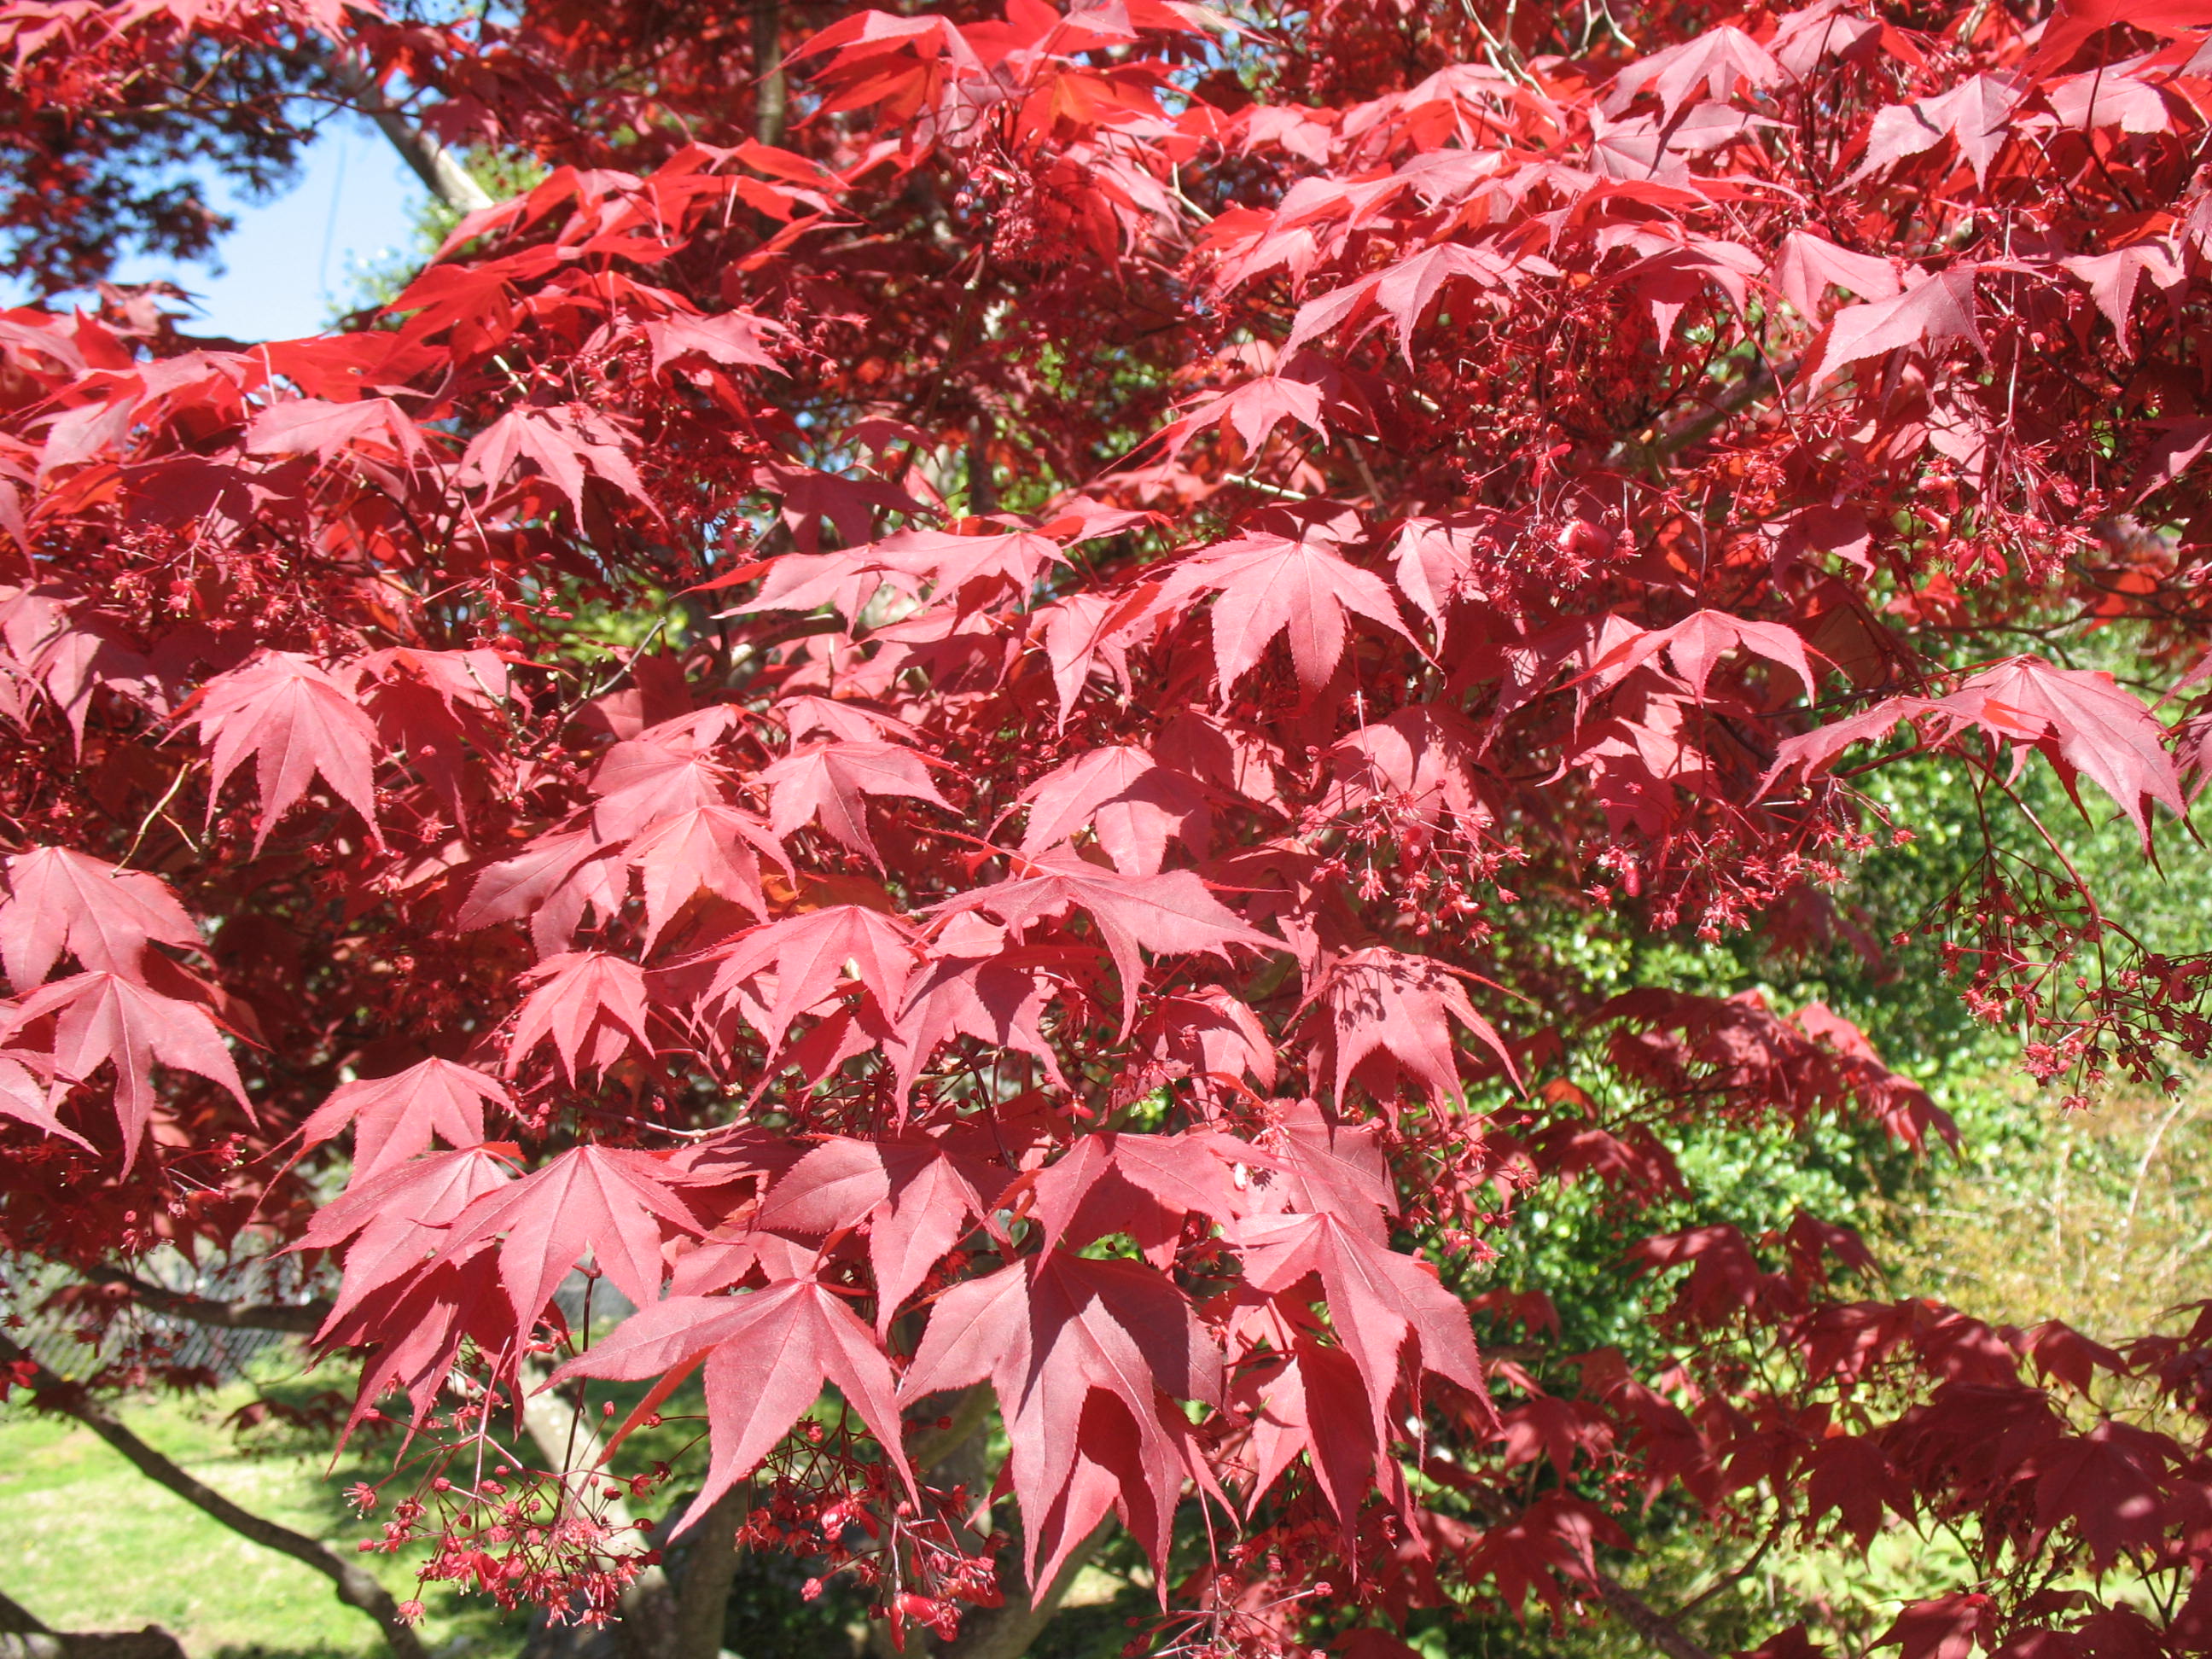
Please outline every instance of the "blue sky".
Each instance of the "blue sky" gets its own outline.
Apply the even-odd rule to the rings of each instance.
[[[358,303],[359,272],[413,245],[413,222],[427,192],[375,128],[366,121],[346,119],[326,124],[290,188],[274,200],[258,205],[231,198],[216,185],[216,202],[236,219],[237,228],[220,244],[216,261],[225,270],[216,276],[208,267],[133,256],[118,267],[117,281],[136,282],[167,278],[198,296],[201,308],[198,330],[249,341],[295,337],[319,331],[335,311]]]

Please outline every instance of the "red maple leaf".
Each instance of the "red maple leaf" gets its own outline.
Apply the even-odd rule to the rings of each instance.
[[[50,1050],[56,1076],[65,1082],[82,1083],[107,1064],[113,1067],[113,1105],[123,1140],[125,1172],[131,1168],[154,1114],[155,1094],[152,1073],[156,1064],[188,1070],[222,1086],[250,1113],[252,1109],[234,1059],[206,1006],[164,995],[112,972],[85,973],[40,987],[0,1021],[0,1043],[49,1018],[54,1021]]]
[[[1349,563],[1317,541],[1261,532],[1217,544],[1177,563],[1161,575],[1158,606],[1177,610],[1201,593],[1217,593],[1211,617],[1218,690],[1223,699],[1260,661],[1267,645],[1278,634],[1286,635],[1297,682],[1309,698],[1319,692],[1334,675],[1346,645],[1348,611],[1411,641],[1383,580]]]
[[[295,398],[276,401],[254,417],[246,431],[247,453],[263,455],[314,454],[320,462],[365,448],[373,454],[380,447],[394,459],[410,465],[424,457],[428,447],[421,428],[389,398],[370,398],[340,404],[319,398]]]
[[[459,908],[454,924],[465,932],[507,921],[526,920],[538,954],[550,957],[567,946],[587,910],[608,918],[618,913],[628,890],[618,843],[605,842],[586,828],[541,835],[516,855],[481,870]]]
[[[635,964],[604,952],[587,951],[550,957],[521,975],[537,986],[519,1012],[507,1048],[507,1067],[514,1071],[538,1045],[552,1041],[565,1075],[573,1084],[578,1075],[580,1054],[586,1067],[604,1072],[633,1048],[649,1059],[655,1049],[647,1029],[647,999],[643,974]]]
[[[1803,379],[1814,386],[1858,362],[1906,347],[1919,346],[1931,350],[1956,339],[1964,339],[1986,356],[1986,348],[1975,319],[1976,266],[1961,264],[1938,274],[1929,274],[1894,297],[1837,311],[1826,329],[1821,350]]]
[[[1163,766],[1143,750],[1127,745],[1114,745],[1086,752],[1036,781],[1020,797],[1030,809],[1021,850],[1030,856],[1044,852],[1089,827],[1101,847],[1125,874],[1150,875],[1160,871],[1170,841],[1180,840],[1194,855],[1204,855],[1211,815],[1202,792],[1188,776]]]
[[[2019,658],[1972,677],[1938,706],[1947,714],[1956,713],[2008,736],[2041,739],[2063,768],[2086,773],[2117,802],[2147,847],[2149,843],[2149,804],[2155,800],[2181,815],[2186,811],[2174,763],[2165,745],[2166,732],[2142,703],[2102,672],[2061,669],[2033,658]]]
[[[757,1464],[813,1404],[826,1382],[835,1386],[866,1423],[911,1491],[915,1481],[903,1454],[896,1387],[890,1366],[868,1331],[836,1296],[814,1279],[798,1277],[733,1297],[678,1296],[641,1310],[588,1352],[567,1362],[554,1374],[555,1383],[580,1376],[631,1382],[685,1376],[702,1356],[712,1451],[702,1491],[672,1530],[683,1531]],[[638,1411],[641,1415],[668,1391],[665,1382]]]
[[[1062,1243],[1079,1249],[1111,1232],[1127,1233],[1158,1267],[1169,1265],[1187,1216],[1195,1214],[1220,1224],[1231,1222],[1249,1208],[1231,1175],[1239,1144],[1204,1131],[1181,1136],[1109,1133],[1084,1136],[1060,1158],[1030,1176],[1035,1213],[1043,1227],[1041,1243],[1048,1249]]]
[[[474,1146],[485,1139],[483,1111],[487,1104],[503,1107],[512,1103],[507,1090],[495,1079],[470,1067],[434,1057],[392,1076],[343,1084],[307,1119],[300,1130],[303,1149],[331,1139],[350,1124],[355,1133],[353,1180],[366,1180],[427,1150],[437,1136],[456,1149]]]
[[[91,1142],[61,1121],[50,1101],[51,1066],[46,1056],[29,1051],[0,1052],[0,1115],[32,1127],[45,1133],[62,1136],[90,1152],[94,1150]]]
[[[621,840],[659,822],[698,808],[725,804],[728,775],[712,751],[711,743],[701,743],[689,732],[672,742],[659,736],[664,728],[658,728],[615,744],[593,773],[591,787],[597,799],[592,816],[592,828],[604,841]]]
[[[820,1237],[867,1224],[870,1261],[876,1279],[878,1334],[887,1330],[902,1305],[968,1229],[971,1219],[986,1214],[986,1197],[1004,1184],[1006,1172],[979,1158],[956,1152],[933,1139],[864,1140],[839,1137],[806,1152],[771,1188],[755,1220],[757,1227]]]
[[[1987,1636],[1993,1636],[2002,1611],[1990,1596],[1979,1593],[1962,1593],[1907,1604],[1873,1647],[1898,1646],[1901,1659],[1968,1659]]]
[[[1056,918],[1079,908],[1091,918],[1115,962],[1121,982],[1125,1030],[1132,1022],[1144,977],[1143,949],[1164,953],[1207,952],[1223,956],[1232,944],[1264,951],[1279,951],[1280,942],[1244,924],[1210,894],[1200,877],[1186,870],[1140,878],[1122,875],[1066,854],[1048,854],[1024,862],[1025,873],[943,902],[934,908],[942,915],[980,911],[1018,934],[1038,921]]]
[[[1094,976],[1085,971],[1097,952],[1081,948],[1009,945],[1005,933],[972,913],[956,916],[933,942],[932,959],[916,973],[896,1024],[895,1046],[902,1111],[918,1076],[944,1042],[964,1034],[988,1046],[1036,1056],[1054,1086],[1067,1086],[1057,1058],[1039,1023],[1048,1004],[1073,984]]]
[[[1604,680],[1651,658],[1663,649],[1678,675],[1698,700],[1704,701],[1713,665],[1721,655],[1734,649],[1780,665],[1790,672],[1805,695],[1811,696],[1815,682],[1806,645],[1800,635],[1786,626],[1736,617],[1725,612],[1702,610],[1665,629],[1640,633],[1612,647],[1589,669],[1586,678]]]
[[[643,331],[652,349],[651,368],[657,374],[670,362],[696,354],[726,366],[763,368],[781,374],[783,366],[769,348],[785,343],[787,331],[773,321],[739,308],[708,316],[677,315],[646,325]]]
[[[6,897],[0,900],[0,960],[19,993],[43,982],[64,950],[74,955],[83,969],[144,981],[143,960],[149,944],[157,942],[190,950],[200,949],[199,933],[166,884],[152,874],[126,870],[67,848],[40,846],[6,860]]]
[[[2032,1455],[2027,1472],[2035,1474],[2036,1522],[2045,1528],[2070,1521],[2087,1545],[2093,1567],[2101,1571],[2123,1557],[2149,1546],[2166,1532],[2165,1502],[2168,1489],[2160,1437],[2126,1423],[2107,1419],[2079,1436],[2069,1435]]]
[[[1173,1282],[1147,1267],[1118,1260],[1095,1261],[1058,1249],[960,1285],[939,1299],[900,1392],[908,1400],[990,1379],[1008,1429],[1011,1481],[1024,1516],[1030,1583],[1050,1583],[1066,1553],[1111,1507],[1158,1563],[1165,1561],[1174,1502],[1193,1468],[1188,1423],[1163,1397],[1221,1403],[1221,1358]],[[1097,1419],[1088,1415],[1093,1394],[1109,1396],[1119,1409]],[[1086,1455],[1104,1478],[1078,1482]]]
[[[758,781],[769,791],[771,832],[780,842],[818,817],[822,828],[838,842],[882,864],[868,829],[865,800],[869,797],[917,799],[951,810],[931,779],[924,757],[916,750],[893,744],[840,742],[807,746],[778,761],[760,773]]]
[[[1503,297],[1527,274],[1557,274],[1555,268],[1540,256],[1506,257],[1492,247],[1448,242],[1429,246],[1386,268],[1302,305],[1284,348],[1286,356],[1335,328],[1365,319],[1357,333],[1364,333],[1379,317],[1392,320],[1401,355],[1410,363],[1412,336],[1425,313],[1448,282],[1469,281]]]
[[[210,756],[209,816],[211,823],[216,799],[228,778],[250,754],[255,763],[260,799],[254,848],[257,855],[276,823],[303,795],[317,775],[359,813],[374,836],[377,822],[373,772],[377,742],[374,724],[336,678],[309,659],[289,652],[264,651],[246,665],[210,680],[179,714],[196,723]]]
[[[1801,316],[1815,324],[1822,319],[1824,291],[1830,286],[1844,288],[1869,301],[1892,299],[1902,291],[1897,269],[1888,259],[1844,249],[1813,232],[1801,229],[1784,238],[1773,265],[1773,278],[1784,296]]]
[[[1510,1050],[1493,1026],[1474,1010],[1457,977],[1436,961],[1375,946],[1348,953],[1328,966],[1307,998],[1306,1006],[1315,1011],[1316,1069],[1325,1056],[1333,1060],[1333,1095],[1340,1103],[1353,1077],[1363,1076],[1371,1093],[1386,1103],[1393,1097],[1387,1081],[1401,1071],[1419,1081],[1438,1103],[1448,1102],[1460,1091],[1457,1057],[1451,1036],[1451,1019],[1455,1019],[1491,1050],[1509,1078],[1519,1076]]]
[[[697,1231],[697,1222],[672,1193],[680,1176],[665,1160],[637,1152],[584,1145],[573,1148],[520,1179],[486,1193],[455,1218],[433,1267],[464,1258],[497,1238],[500,1277],[522,1329],[541,1314],[562,1279],[586,1256],[635,1305],[643,1307],[657,1301],[665,1272],[662,1253],[663,1222],[680,1231]]]
[[[793,915],[744,933],[714,953],[717,971],[706,996],[709,1001],[726,998],[758,976],[773,974],[773,1000],[749,1016],[774,1054],[781,1049],[792,1021],[838,993],[848,963],[885,1025],[901,1007],[915,963],[915,934],[908,923],[882,912],[856,905],[835,905]]]
[[[783,850],[766,823],[739,808],[720,804],[693,806],[655,823],[630,840],[623,852],[624,861],[638,871],[647,915],[643,949],[649,951],[684,903],[702,890],[744,906],[763,921],[769,918],[769,904],[762,889],[758,852],[781,860]]]
[[[2003,72],[1971,76],[1943,94],[1907,105],[1889,106],[1877,112],[1869,129],[1865,158],[1858,172],[1861,177],[1890,166],[1902,159],[1929,149],[1948,135],[1973,170],[1978,182],[1986,184],[1989,167],[2011,133],[2010,116],[2027,95],[2027,85],[2015,75]]]
[[[1662,119],[1671,123],[1683,104],[1702,88],[1705,96],[1717,100],[1729,100],[1740,84],[1760,89],[1781,84],[1792,78],[1765,48],[1740,28],[1723,25],[1631,64],[1614,77],[1607,98],[1607,109],[1613,113],[1626,107],[1636,94],[1647,88],[1659,96]]]
[[[1225,392],[1207,394],[1193,400],[1181,416],[1155,434],[1153,439],[1170,458],[1178,454],[1193,439],[1211,428],[1225,424],[1236,432],[1247,454],[1257,454],[1277,424],[1292,419],[1326,440],[1322,387],[1310,382],[1272,374],[1256,377]]]
[[[1365,1389],[1375,1445],[1380,1451],[1390,1443],[1387,1415],[1402,1356],[1413,1377],[1425,1370],[1444,1376],[1480,1398],[1485,1392],[1484,1376],[1464,1306],[1419,1259],[1402,1255],[1334,1213],[1252,1216],[1234,1224],[1247,1279],[1254,1289],[1268,1293],[1291,1291],[1308,1273],[1319,1274],[1333,1329],[1358,1368]]]
[[[651,498],[633,463],[623,434],[606,415],[580,403],[555,405],[517,404],[486,425],[471,440],[458,476],[462,482],[477,482],[495,489],[512,475],[519,460],[527,459],[556,484],[580,524],[584,520],[586,478],[596,476],[638,504],[650,507]]]
[[[326,1340],[365,1298],[398,1280],[418,1275],[447,1241],[449,1224],[478,1199],[516,1178],[506,1156],[516,1149],[510,1147],[472,1147],[422,1156],[390,1166],[371,1177],[353,1180],[342,1195],[318,1212],[301,1238],[299,1249],[332,1249],[349,1240],[339,1294],[320,1334]]]
[[[1363,1419],[1368,1416],[1367,1397],[1357,1368],[1347,1353],[1300,1334],[1285,1364],[1249,1381],[1252,1447],[1255,1467],[1247,1500],[1248,1510],[1255,1510],[1262,1498],[1298,1456],[1305,1456],[1316,1483],[1340,1521],[1349,1550],[1359,1516],[1375,1486],[1376,1445]]]

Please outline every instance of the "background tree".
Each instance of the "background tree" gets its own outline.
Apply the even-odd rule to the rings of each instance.
[[[453,145],[527,155],[543,180],[468,215],[428,269],[356,329],[242,349],[185,338],[143,294],[85,314],[9,313],[0,519],[20,568],[0,613],[9,738],[0,1066],[8,1243],[104,1284],[156,1249],[248,1260],[289,1249],[343,1270],[317,1340],[362,1356],[354,1430],[405,1405],[406,1450],[360,1501],[427,1571],[671,1653],[706,1650],[732,1540],[823,1559],[886,1627],[970,1654],[1019,1650],[1066,1572],[1119,1530],[1157,1588],[1157,1650],[1389,1655],[1471,1615],[1600,1605],[1662,1652],[2186,1653],[2203,1646],[2205,1316],[2123,1340],[1881,1295],[1859,1237],[1796,1201],[1954,1125],[1806,981],[1923,951],[2069,1105],[2118,1077],[2159,1088],[2206,1042],[2202,939],[2092,881],[2057,797],[2174,860],[2201,765],[2204,25],[2194,7],[1546,14],[1354,5],[1234,17],[1164,0],[1060,11],[550,6],[471,17],[36,3],[0,10],[26,177],[217,53],[222,118],[276,155],[304,86],[380,111],[450,183]],[[1824,1603],[1727,1597],[1777,1547],[1868,1555],[1899,1524],[1948,1540],[1885,1627]],[[1733,1541],[1712,1583],[1662,1606],[1616,1570],[1642,1510]],[[1833,896],[1869,854],[1910,872],[1925,904],[1881,918]],[[1589,1295],[1592,1228],[1666,1296]],[[91,1421],[106,1408],[14,1353],[17,1379]],[[408,1617],[331,1567],[405,1650]],[[1801,1174],[1714,1200],[1763,1158]],[[669,1420],[696,1380],[706,1423]]]

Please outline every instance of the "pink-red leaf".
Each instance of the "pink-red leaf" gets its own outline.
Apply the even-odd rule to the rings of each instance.
[[[343,1084],[301,1127],[302,1146],[310,1148],[330,1139],[350,1124],[356,1136],[352,1180],[364,1181],[428,1149],[434,1136],[457,1149],[477,1146],[485,1139],[485,1106],[507,1107],[512,1099],[502,1084],[472,1068],[434,1057],[392,1076]]]
[[[790,1279],[738,1297],[676,1297],[641,1310],[592,1349],[568,1362],[555,1375],[556,1382],[582,1376],[635,1382],[659,1377],[702,1353],[712,1454],[704,1486],[674,1530],[686,1528],[768,1454],[820,1395],[824,1382],[834,1384],[871,1429],[910,1490],[915,1483],[902,1446],[896,1386],[890,1364],[868,1331],[836,1297],[812,1279]]]
[[[226,780],[249,755],[254,760],[261,802],[254,845],[257,855],[276,822],[303,796],[317,775],[361,815],[374,834],[377,820],[373,770],[377,744],[374,723],[337,681],[313,661],[293,653],[265,651],[243,667],[217,677],[203,688],[188,715],[198,726],[210,766],[210,817]]]
[[[1181,606],[1203,592],[1216,593],[1212,621],[1218,691],[1224,698],[1260,662],[1268,643],[1278,635],[1286,635],[1298,683],[1309,698],[1319,692],[1334,675],[1346,646],[1347,611],[1412,641],[1382,580],[1346,562],[1317,541],[1261,533],[1219,543],[1176,565],[1163,578],[1158,603],[1164,608]]]
[[[119,867],[63,847],[37,847],[6,860],[6,897],[0,900],[0,958],[15,988],[24,993],[44,981],[64,950],[75,956],[82,968],[144,981],[143,957],[152,942],[198,950],[199,933],[166,884],[155,876]]]

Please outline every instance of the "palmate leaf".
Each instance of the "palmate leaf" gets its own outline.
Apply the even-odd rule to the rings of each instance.
[[[200,934],[168,887],[157,878],[142,872],[128,871],[62,847],[41,847],[15,854],[6,860],[6,896],[0,899],[0,959],[17,991],[27,991],[44,981],[64,951],[74,956],[84,969],[143,981],[147,947],[156,942],[192,951],[201,948]]]
[[[1334,1329],[1358,1369],[1366,1395],[1375,1445],[1386,1448],[1391,1437],[1385,1413],[1398,1382],[1401,1354],[1413,1369],[1442,1375],[1477,1397],[1486,1391],[1484,1374],[1462,1303],[1444,1289],[1423,1262],[1390,1250],[1334,1214],[1325,1213],[1254,1217],[1236,1226],[1248,1275],[1255,1288],[1268,1291],[1288,1290],[1309,1273],[1317,1273],[1328,1298]]]
[[[747,981],[772,974],[775,990],[759,1026],[772,1052],[781,1048],[793,1019],[836,993],[849,969],[886,1022],[901,1007],[915,963],[915,930],[902,920],[860,905],[832,905],[785,918],[739,935],[713,955],[716,971],[705,995],[709,1001],[720,1000]]]
[[[1171,839],[1182,840],[1194,854],[1204,854],[1211,814],[1196,781],[1158,763],[1147,752],[1125,744],[1091,750],[1038,781],[1023,793],[1029,810],[1021,850],[1030,856],[1044,852],[1087,828],[1095,830],[1099,844],[1124,873],[1143,876],[1159,872]]]
[[[684,1370],[702,1357],[713,1455],[703,1486],[672,1530],[686,1528],[759,1462],[815,1401],[825,1382],[835,1385],[866,1422],[911,1492],[915,1482],[902,1449],[895,1381],[890,1368],[869,1330],[827,1288],[810,1278],[786,1281],[737,1297],[673,1297],[633,1315],[606,1340],[555,1372],[554,1382],[580,1376],[636,1382]]]
[[[1928,276],[1892,297],[1838,310],[1829,321],[1823,349],[1807,374],[1808,383],[1816,383],[1866,359],[1915,345],[1931,350],[1961,338],[1986,356],[1987,346],[1975,319],[1977,269],[1966,264]]]
[[[1345,651],[1347,611],[1409,639],[1385,583],[1315,542],[1263,533],[1222,543],[1178,565],[1162,577],[1158,605],[1177,608],[1202,593],[1216,593],[1211,616],[1218,690],[1224,698],[1259,664],[1268,643],[1279,634],[1286,635],[1297,678],[1309,696],[1316,694],[1333,676]]]
[[[818,821],[823,830],[842,845],[881,862],[868,828],[866,802],[870,798],[901,798],[922,800],[951,810],[933,782],[922,757],[913,749],[891,744],[842,742],[806,746],[774,764],[761,774],[761,781],[770,792],[770,826],[780,841],[809,823]]]
[[[509,1069],[516,1068],[538,1045],[551,1042],[565,1076],[574,1082],[581,1068],[604,1071],[630,1051],[649,1058],[655,1046],[647,1028],[648,1001],[643,973],[635,964],[602,951],[565,952],[540,962],[526,976],[536,987],[519,1012],[508,1048]]]
[[[1194,1470],[1188,1424],[1162,1398],[1219,1401],[1222,1358],[1171,1281],[1141,1264],[1088,1259],[1056,1249],[956,1288],[939,1301],[900,1392],[906,1400],[989,1379],[998,1396],[1012,1441],[1011,1479],[1024,1518],[1030,1583],[1050,1583],[1067,1553],[1111,1507],[1157,1559],[1164,1559],[1176,1497]],[[1090,1415],[1095,1394],[1112,1401],[1100,1419]]]
[[[1462,1086],[1450,1031],[1455,1019],[1487,1048],[1508,1077],[1518,1078],[1512,1054],[1494,1027],[1474,1010],[1460,981],[1437,963],[1376,947],[1347,954],[1330,967],[1311,995],[1321,1040],[1316,1050],[1333,1060],[1333,1093],[1342,1101],[1349,1082],[1364,1068],[1385,1078],[1397,1071],[1419,1082],[1437,1102],[1451,1100]]]
[[[823,1236],[866,1224],[877,1295],[878,1336],[884,1335],[900,1308],[973,1222],[987,1214],[987,1202],[1005,1183],[1008,1172],[979,1158],[929,1140],[874,1141],[838,1137],[808,1152],[772,1188],[758,1215],[760,1227],[807,1236]]]
[[[1279,942],[1243,923],[1207,891],[1201,879],[1187,870],[1146,877],[1123,876],[1067,855],[1048,854],[1024,861],[1025,873],[945,902],[937,908],[941,915],[983,914],[1018,933],[1038,921],[1057,918],[1079,909],[1088,916],[1104,940],[1121,981],[1125,1029],[1132,1022],[1146,975],[1141,951],[1224,954],[1231,945],[1261,951],[1280,950]]]
[[[696,1221],[673,1194],[681,1179],[663,1160],[633,1152],[587,1146],[574,1148],[519,1180],[483,1195],[454,1218],[432,1267],[465,1259],[496,1237],[499,1274],[521,1328],[532,1324],[568,1272],[586,1257],[636,1306],[656,1301],[663,1277],[662,1226],[695,1231]]]
[[[354,1180],[366,1180],[428,1149],[434,1136],[455,1149],[477,1146],[485,1140],[485,1108],[511,1105],[509,1091],[494,1078],[448,1060],[434,1057],[390,1077],[342,1084],[301,1127],[302,1146],[310,1148],[331,1139],[349,1126],[354,1133]]]
[[[378,745],[374,724],[343,687],[322,667],[295,653],[264,652],[254,661],[210,681],[179,715],[197,723],[210,767],[210,812],[229,775],[250,756],[255,763],[260,800],[254,847],[264,846],[276,823],[303,795],[319,775],[375,831],[377,821],[373,769]]]
[[[113,1110],[122,1139],[124,1170],[134,1164],[154,1115],[156,1102],[154,1068],[157,1064],[191,1072],[222,1087],[246,1111],[252,1111],[237,1066],[206,1006],[165,995],[110,971],[87,972],[40,987],[0,1021],[0,1043],[50,1019],[52,1024],[49,1053],[57,1079],[64,1083],[87,1082],[104,1066],[112,1067]]]

